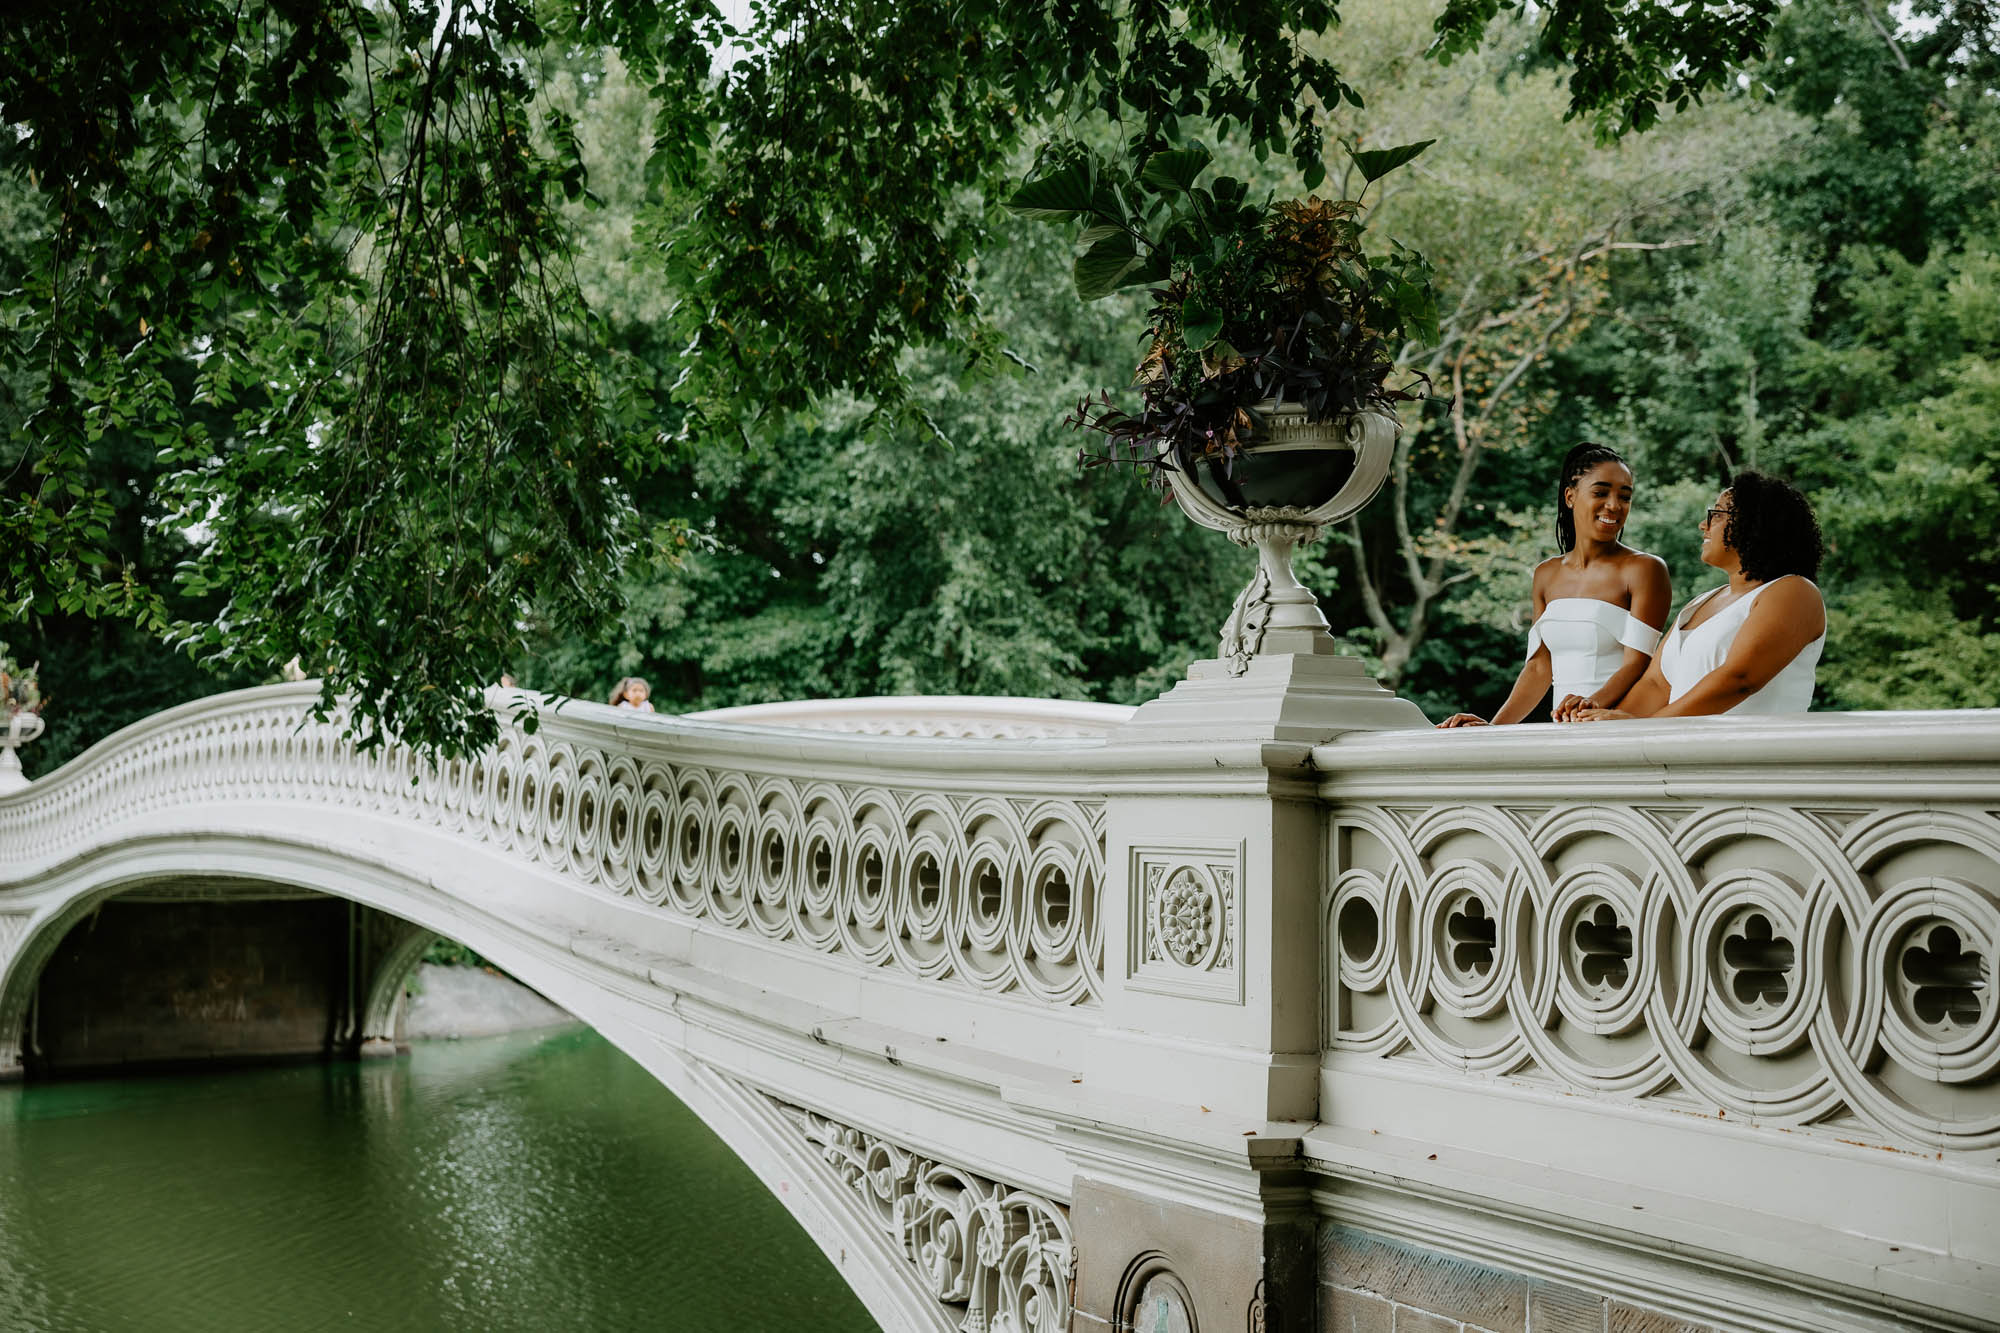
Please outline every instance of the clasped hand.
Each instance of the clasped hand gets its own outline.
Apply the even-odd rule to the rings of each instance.
[[[1551,714],[1556,722],[1590,722],[1608,720],[1630,719],[1635,715],[1613,708],[1605,707],[1583,695],[1569,694],[1558,703]]]

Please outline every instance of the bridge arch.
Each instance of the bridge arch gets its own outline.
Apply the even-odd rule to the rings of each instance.
[[[565,735],[561,719],[470,764],[435,771],[401,752],[359,755],[332,724],[310,722],[306,690],[277,687],[173,709],[105,742],[15,803],[0,830],[0,1072],[20,1066],[22,1030],[37,977],[66,934],[98,907],[131,892],[192,879],[270,886],[357,903],[472,947],[603,1034],[674,1093],[770,1186],[885,1328],[953,1329],[972,1316],[1039,1333],[1066,1327],[1072,1252],[1065,1205],[1072,1171],[1059,1145],[995,1112],[1006,1064],[970,1050],[949,1069],[917,1069],[915,1043],[951,1041],[869,1020],[907,1016],[936,977],[843,954],[840,929],[784,938],[784,906],[763,908],[691,921],[686,896],[639,893],[636,873],[612,893],[597,875],[615,809],[625,809],[629,845],[661,802],[665,767],[605,728]],[[862,796],[806,756],[793,775],[708,779],[709,793],[803,792],[818,844],[788,828],[798,860],[819,845],[843,874],[855,857],[840,818],[870,819],[918,802],[936,824],[936,781],[884,788],[879,770]],[[1085,1026],[1070,1003],[1018,996],[1006,1000],[1016,1022],[1053,1019],[1054,1043],[1018,1030],[1016,1050],[1077,1048]],[[383,1037],[401,972],[384,966],[367,989],[363,1036]],[[947,996],[963,1032],[994,1017],[970,983]],[[866,835],[893,866],[906,845],[888,828]],[[950,833],[923,835],[942,882]],[[596,835],[578,833],[577,819],[594,808],[607,816]],[[1068,827],[1051,857],[1085,853]],[[751,833],[762,825],[734,805],[724,813]],[[729,747],[747,729],[710,724]],[[1033,712],[1042,733],[1061,720],[1044,707]],[[821,747],[852,750],[854,737],[826,738]],[[648,782],[644,790],[620,786],[606,775]],[[643,847],[622,851],[644,869]]]
[[[36,978],[64,937],[105,904],[132,890],[190,879],[224,879],[309,892],[374,908],[417,926],[395,960],[384,960],[366,997],[367,1036],[382,1035],[402,980],[429,940],[442,936],[462,942],[585,1022],[654,1076],[751,1168],[824,1251],[878,1321],[891,1328],[945,1328],[936,1299],[910,1280],[908,1260],[875,1229],[855,1230],[837,1198],[824,1198],[800,1158],[798,1135],[787,1118],[753,1093],[663,1040],[630,999],[590,980],[571,950],[502,921],[444,904],[432,886],[367,857],[260,836],[231,839],[202,833],[144,839],[105,850],[45,881],[38,896],[47,904],[27,920],[10,956],[0,959],[0,1052],[18,1055]]]

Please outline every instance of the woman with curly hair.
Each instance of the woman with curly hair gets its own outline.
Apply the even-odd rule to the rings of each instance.
[[[1649,667],[1671,599],[1668,571],[1660,558],[1625,546],[1621,536],[1632,505],[1635,476],[1617,452],[1597,443],[1582,443],[1569,450],[1555,479],[1555,522],[1558,554],[1536,566],[1532,584],[1533,621],[1527,640],[1527,659],[1509,696],[1492,718],[1493,725],[1521,722],[1554,687],[1555,698],[1596,706],[1616,706]],[[1487,720],[1473,713],[1457,713],[1438,725],[1444,728],[1484,726]]]
[[[1827,625],[1823,599],[1814,583],[1824,548],[1810,501],[1787,482],[1752,471],[1738,473],[1701,522],[1701,561],[1727,574],[1729,582],[1689,602],[1662,644],[1654,663],[1617,709],[1577,705],[1569,720],[1594,721],[1622,718],[1804,712],[1810,704]]]

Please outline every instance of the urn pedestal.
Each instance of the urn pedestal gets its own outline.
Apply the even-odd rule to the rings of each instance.
[[[1359,659],[1338,651],[1314,594],[1299,582],[1292,568],[1293,551],[1360,511],[1380,490],[1389,473],[1401,424],[1391,415],[1371,410],[1327,423],[1308,422],[1302,407],[1262,408],[1263,434],[1225,475],[1216,465],[1201,463],[1193,474],[1174,467],[1167,470],[1175,500],[1188,518],[1258,552],[1258,569],[1236,602],[1223,629],[1216,658],[1193,662],[1187,677],[1170,692],[1141,707],[1119,734],[1122,739],[1154,741],[1260,739],[1319,742],[1345,731],[1429,726],[1421,710],[1375,683]]]
[[[27,712],[17,712],[8,716],[4,730],[0,730],[0,795],[23,789],[30,785],[24,773],[16,751],[18,747],[37,738],[43,730],[45,724],[39,715]]]

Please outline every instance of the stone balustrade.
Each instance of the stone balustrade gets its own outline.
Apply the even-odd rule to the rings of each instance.
[[[2000,714],[1912,714],[1738,722],[1718,720],[1397,739],[1350,740],[1319,748],[1332,858],[1326,893],[1327,1032],[1332,1050],[1625,1101],[1646,1102],[1890,1146],[1974,1154],[2000,1145],[2000,1007],[1991,985],[2000,932]]]
[[[1099,998],[1103,943],[1095,907],[1103,874],[1102,807],[1060,741],[1015,745],[832,734],[790,737],[770,728],[688,720],[568,701],[539,714],[533,734],[509,724],[491,753],[433,764],[398,746],[363,752],[344,733],[343,719],[312,720],[315,687],[288,684],[172,709],[112,739],[13,801],[0,823],[0,863],[32,867],[99,840],[117,825],[186,805],[234,800],[354,809],[473,840],[610,895],[635,899],[658,911],[924,979],[1060,1005],[1090,1005]],[[1020,700],[1043,726],[1095,720]],[[1006,712],[996,700],[976,722],[989,731]],[[533,696],[495,694],[502,706],[538,705]]]
[[[692,720],[861,734],[969,739],[1071,739],[1104,737],[1128,721],[1135,710],[1129,706],[1063,700],[969,696],[888,696],[867,698],[789,701],[706,710],[683,715]]]
[[[1495,1202],[1533,1194],[1542,1208],[1609,1235],[1739,1257],[1744,1269],[1822,1288],[1818,1327],[1873,1327],[1853,1293],[1867,1290],[1914,1327],[1978,1327],[1999,1311],[1989,1275],[2000,1255],[2000,999],[1992,987],[2000,930],[2000,711],[1661,722],[1347,738],[1315,748],[1328,856],[1321,900],[1325,1054],[1320,1120],[1306,1148],[1347,1186],[1329,1214],[1379,1235],[1398,1231],[1373,1187],[1390,1134],[1415,1161],[1416,1192],[1475,1189]],[[1798,1327],[1774,1297],[1695,1295],[1683,1276],[1682,1316],[1719,1327]],[[1515,1272],[1559,1261],[1565,1243],[1531,1239],[1489,1217],[1488,1261],[1519,1245]],[[1612,1268],[1610,1286],[1647,1305],[1665,1298]],[[1419,1229],[1405,1238],[1440,1246],[1439,1235]]]

